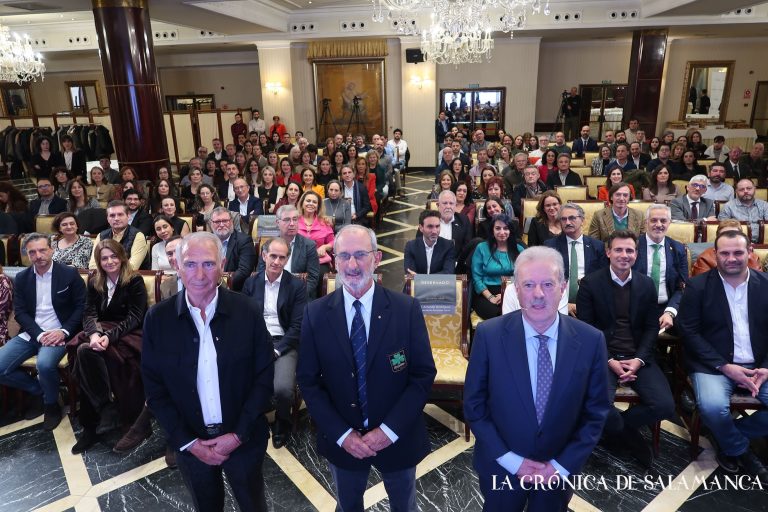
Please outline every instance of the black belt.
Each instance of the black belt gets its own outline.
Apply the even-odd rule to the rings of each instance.
[[[213,437],[220,436],[223,432],[223,424],[220,423],[216,424],[205,425],[205,430],[206,434]]]

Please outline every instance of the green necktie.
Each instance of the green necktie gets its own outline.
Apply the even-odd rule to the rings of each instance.
[[[654,251],[652,262],[651,273],[651,277],[654,283],[656,290],[657,297],[658,296],[660,283],[660,275],[661,259],[659,250],[661,249],[662,245],[660,244],[652,244]]]
[[[569,303],[575,303],[578,290],[578,269],[579,267],[576,247],[577,241],[570,242],[571,246],[569,262]]]

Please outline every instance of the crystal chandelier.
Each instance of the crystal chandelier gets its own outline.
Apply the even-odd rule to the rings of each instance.
[[[489,62],[493,45],[492,32],[496,30],[513,34],[514,30],[525,28],[529,13],[538,13],[542,11],[542,0],[373,0],[373,21],[380,22],[388,19],[397,32],[406,35],[421,35],[421,49],[427,60],[439,64],[460,64],[481,62],[483,58]],[[432,13],[430,27],[421,32],[414,19],[417,11],[429,9]],[[545,0],[544,14],[549,15],[549,0]]]
[[[15,33],[11,34],[6,26],[0,25],[0,81],[15,82],[19,84],[26,81],[36,80],[38,76],[42,79],[45,71],[45,66],[42,61],[42,57],[39,53],[35,54],[32,48],[27,35],[21,36]]]

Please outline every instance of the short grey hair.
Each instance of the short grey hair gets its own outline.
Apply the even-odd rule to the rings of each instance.
[[[701,182],[703,182],[707,183],[708,181],[708,177],[702,174],[697,174],[690,178],[689,183],[690,184]]]
[[[585,219],[585,212],[583,208],[577,204],[569,201],[564,204],[562,204],[559,210],[559,214],[562,214],[562,210],[569,209],[575,210],[580,218]]]
[[[46,234],[34,232],[27,235],[24,239],[23,243],[23,247],[26,249],[29,243],[42,239],[45,240],[49,248],[52,247],[51,244],[50,236]]]
[[[276,217],[279,221],[280,220],[282,219],[283,215],[287,213],[298,212],[298,209],[293,205],[286,204],[282,206],[276,211]]]
[[[371,229],[361,225],[357,224],[349,224],[344,226],[336,233],[333,246],[334,254],[338,254],[337,244],[343,233],[354,230],[359,231],[365,232],[370,238],[371,246],[373,251],[377,251],[378,249],[376,236],[375,232]]]
[[[225,214],[229,215],[231,221],[232,219],[232,212],[228,209],[222,206],[218,206],[212,210],[210,218],[212,219],[214,215],[221,214]]]
[[[450,195],[454,200],[455,202],[456,198],[455,193],[449,190],[445,190],[441,192],[438,197],[438,201],[442,200],[444,196],[446,196]]]
[[[560,253],[556,250],[552,248],[544,246],[534,246],[526,249],[521,252],[515,260],[516,273],[517,275],[524,266],[534,262],[549,262],[555,265],[556,269],[556,274],[560,284],[565,281],[564,272],[564,262]]]
[[[651,204],[647,209],[645,213],[645,220],[647,221],[650,217],[652,210],[664,210],[667,218],[671,220],[671,208],[664,204]]]
[[[202,242],[207,241],[213,244],[216,248],[216,261],[219,266],[222,260],[222,244],[218,236],[213,233],[206,231],[199,231],[190,233],[182,238],[181,239],[175,250],[177,263],[178,267],[181,268],[183,260],[181,259],[183,254],[191,242]]]
[[[289,258],[291,253],[291,248],[289,243],[284,239],[280,237],[274,237],[267,240],[262,244],[261,251],[262,255],[267,255],[272,244],[276,242],[281,243],[287,248]]]

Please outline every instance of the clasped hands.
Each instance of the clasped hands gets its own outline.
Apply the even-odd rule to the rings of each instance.
[[[636,373],[642,365],[640,359],[634,358],[635,359],[621,360],[611,359],[608,363],[609,367],[618,377],[619,383],[623,384],[634,381],[637,379]]]
[[[735,382],[740,387],[748,390],[753,398],[757,396],[762,385],[768,378],[768,369],[764,368],[759,368],[749,369],[736,364],[726,364],[720,367],[720,371],[726,376]]]
[[[89,348],[95,351],[105,351],[109,343],[109,340],[108,336],[99,333],[95,333],[90,336],[89,343]]]
[[[44,346],[59,346],[65,343],[66,334],[62,330],[58,329],[53,329],[55,330],[46,331],[40,336],[38,341]]]
[[[523,483],[533,483],[539,480],[545,484],[552,483],[560,478],[558,471],[555,468],[549,461],[545,462],[539,462],[529,459],[524,459],[516,474]]]
[[[237,435],[233,433],[229,433],[207,440],[197,439],[188,449],[189,452],[201,461],[209,465],[216,466],[220,465],[227,460],[232,452],[242,444]]]
[[[374,456],[380,451],[392,444],[390,439],[378,426],[364,435],[354,430],[345,438],[342,444],[342,448],[354,457],[358,459],[362,459]]]

